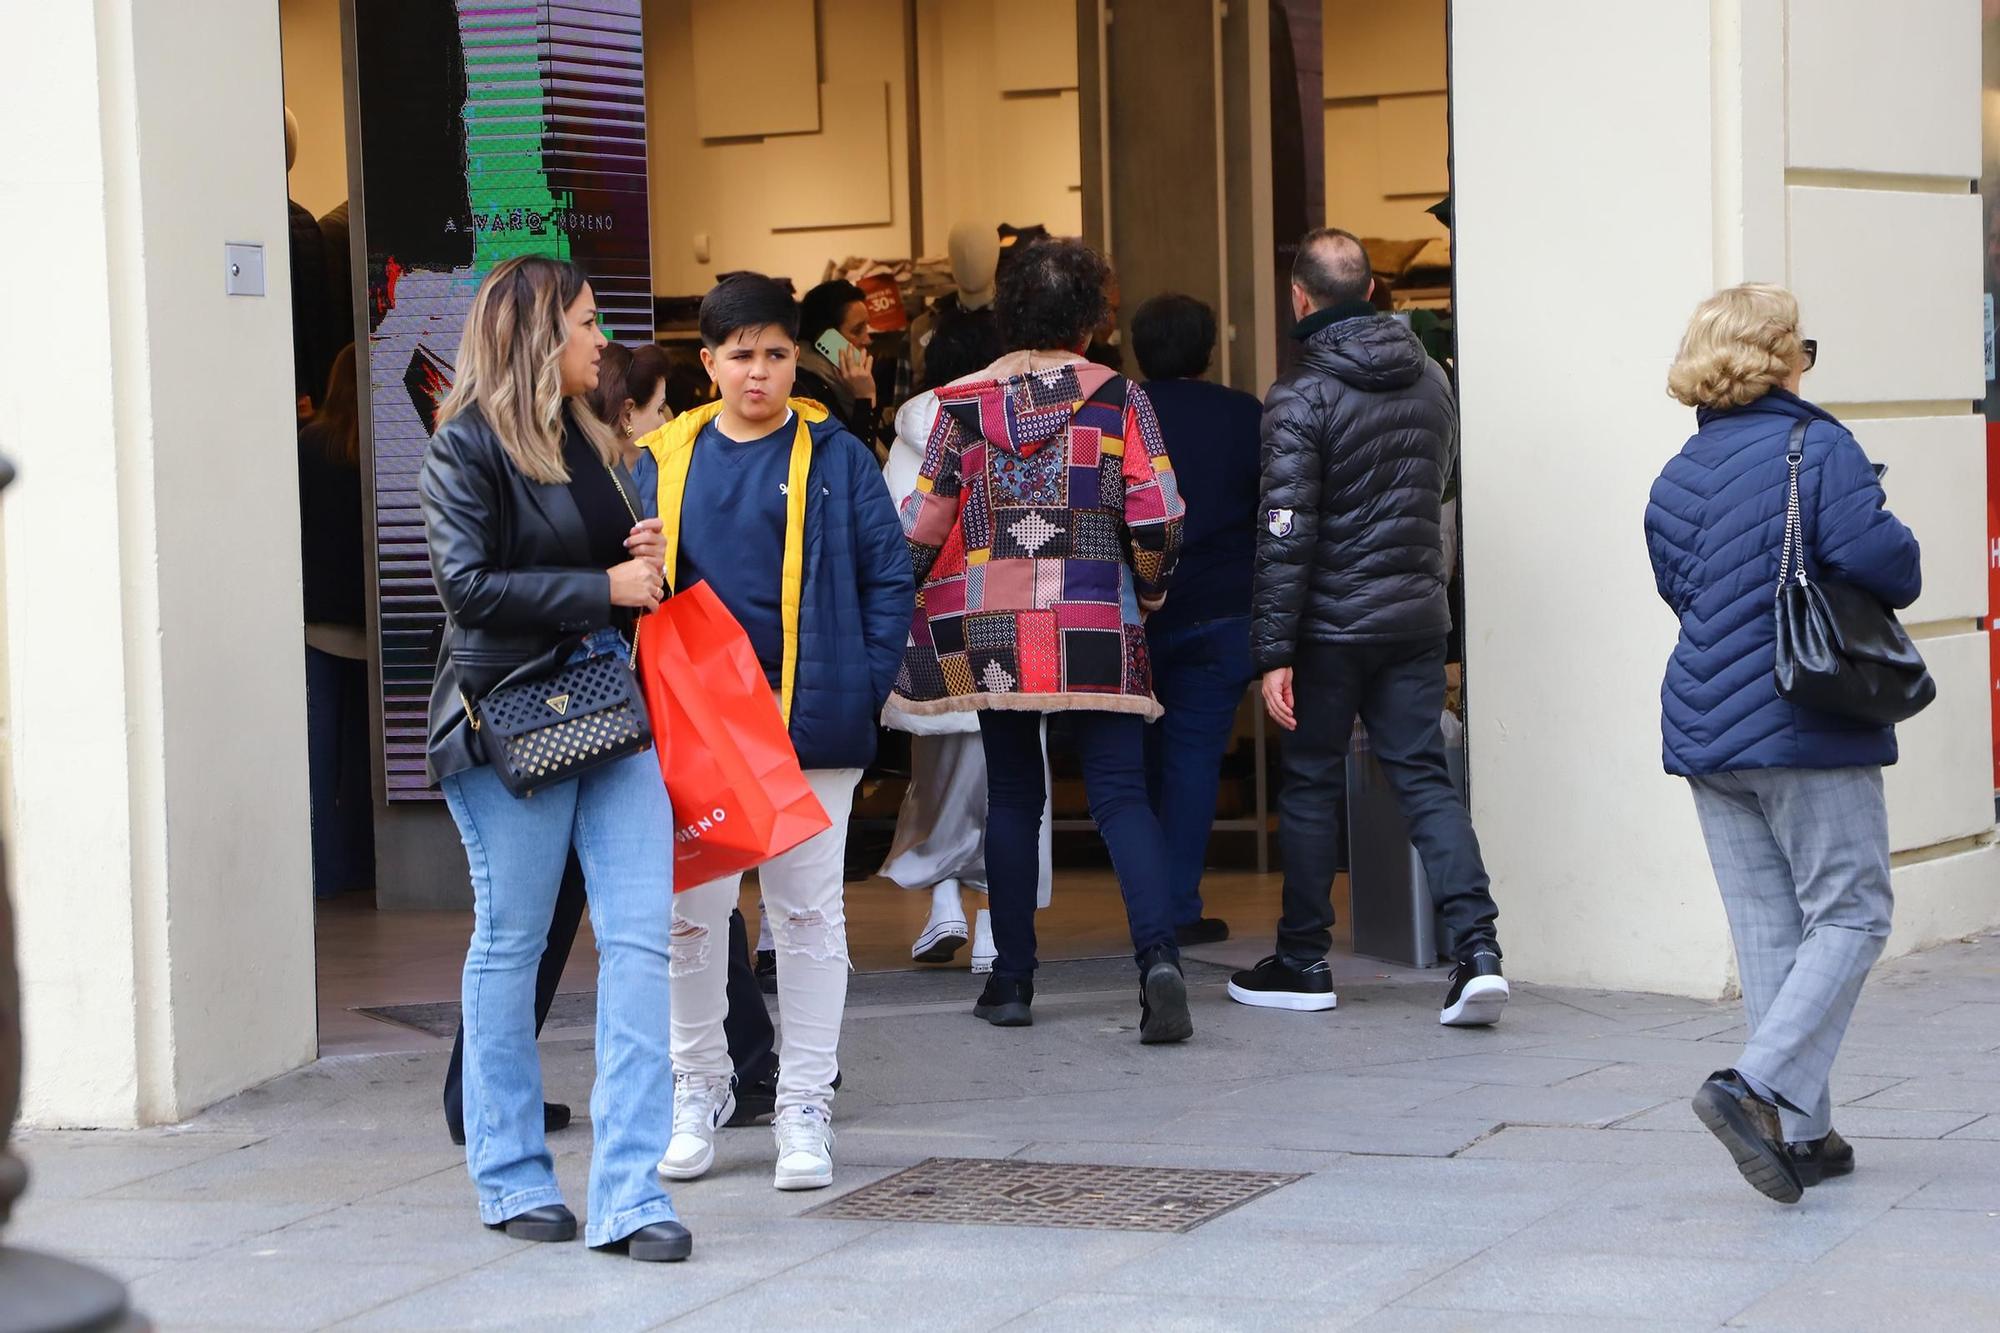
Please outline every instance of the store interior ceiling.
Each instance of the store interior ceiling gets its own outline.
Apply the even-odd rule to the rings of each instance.
[[[950,288],[946,240],[953,226],[972,221],[1078,235],[1085,231],[1076,0],[767,0],[757,7],[757,95],[744,97],[730,82],[742,67],[746,20],[735,0],[643,0],[653,284],[666,336],[721,273],[750,269],[789,278],[800,292],[831,276],[895,275],[912,310]],[[1362,235],[1402,306],[1443,306],[1449,294],[1450,232],[1429,210],[1448,193],[1446,0],[1322,0],[1326,222]],[[293,198],[321,216],[349,194],[339,0],[281,0],[287,103],[302,127],[298,160],[289,181]],[[1151,293],[1125,292],[1128,307]]]

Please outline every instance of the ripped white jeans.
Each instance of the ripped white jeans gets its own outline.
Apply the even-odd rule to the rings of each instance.
[[[844,912],[844,859],[848,820],[861,769],[809,770],[804,776],[832,822],[827,830],[758,868],[761,891],[779,957],[777,975],[780,1020],[778,1110],[794,1106],[830,1107],[850,967]],[[725,1077],[733,1073],[724,1031],[730,911],[738,904],[740,874],[675,893],[670,949],[672,1059],[675,1072]]]

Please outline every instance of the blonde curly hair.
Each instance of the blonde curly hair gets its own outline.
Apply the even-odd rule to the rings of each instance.
[[[1777,285],[1752,283],[1724,289],[1701,303],[1693,314],[1667,378],[1667,393],[1688,406],[1722,409],[1743,406],[1784,385],[1803,359],[1798,302],[1793,294]]]

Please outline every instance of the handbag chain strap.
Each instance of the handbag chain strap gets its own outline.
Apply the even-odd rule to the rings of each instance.
[[[640,521],[637,510],[618,475],[617,469],[605,460],[603,465],[615,488],[633,520],[635,527]],[[637,630],[635,624],[628,650],[628,670],[636,670],[637,642]]]
[[[628,493],[615,468],[608,462],[602,462],[605,469],[635,525],[641,520]],[[478,732],[481,728],[481,723],[466,694],[461,689],[460,694],[462,708],[473,731]],[[637,636],[635,629],[628,647],[628,670],[636,670]]]
[[[1800,587],[1808,586],[1804,540],[1801,517],[1800,476],[1807,423],[1802,421],[1792,428],[1787,447],[1787,461],[1789,469],[1789,481],[1785,533],[1778,580],[1779,593],[1793,576],[1793,559],[1796,551],[1796,580]]]

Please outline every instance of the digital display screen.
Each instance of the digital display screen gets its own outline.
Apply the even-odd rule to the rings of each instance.
[[[385,778],[389,800],[431,798],[424,775],[428,704],[444,617],[432,583],[416,481],[438,406],[450,388],[463,322],[481,280],[497,263],[521,254],[572,258],[589,273],[606,335],[631,345],[653,340],[640,0],[585,0],[510,4],[492,0],[356,0],[354,8],[368,299],[368,347]]]

